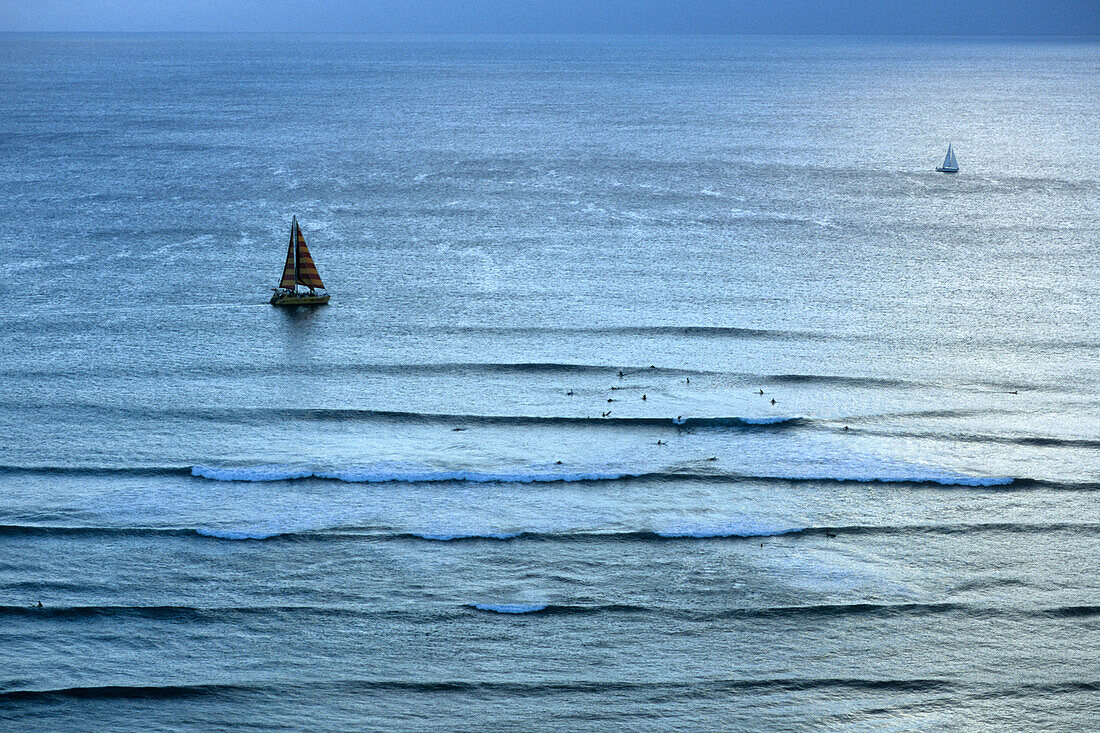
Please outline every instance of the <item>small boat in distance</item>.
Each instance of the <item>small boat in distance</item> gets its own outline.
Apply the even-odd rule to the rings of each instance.
[[[326,293],[317,293],[317,289],[324,290],[324,286],[308,249],[295,215],[292,221],[290,240],[283,273],[278,288],[273,288],[274,292],[270,301],[271,305],[286,306],[320,305],[328,303],[330,296]],[[298,286],[308,287],[308,292],[299,292]]]
[[[949,147],[942,166],[936,168],[936,172],[949,173],[957,173],[959,169],[957,163],[952,146],[949,142]]]

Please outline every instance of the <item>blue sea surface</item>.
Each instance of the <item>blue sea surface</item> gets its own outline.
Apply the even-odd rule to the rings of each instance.
[[[1100,717],[1100,319],[1100,45],[1088,42],[798,38],[460,37],[0,34],[0,257],[7,263],[0,338],[0,726],[5,730],[814,730],[1091,729]],[[267,304],[281,271],[295,214],[333,300],[324,308],[285,310]],[[951,142],[961,169],[956,176],[934,172]]]

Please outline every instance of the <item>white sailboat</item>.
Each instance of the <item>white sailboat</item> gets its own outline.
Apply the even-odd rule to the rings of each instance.
[[[943,163],[941,166],[936,168],[936,172],[949,173],[957,173],[959,169],[953,150],[952,146],[949,142],[949,147]]]

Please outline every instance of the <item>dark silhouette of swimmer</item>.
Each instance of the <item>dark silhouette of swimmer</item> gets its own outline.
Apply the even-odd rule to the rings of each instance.
[[[574,391],[573,390],[569,390],[566,394],[568,396],[572,396],[574,395]]]
[[[601,417],[608,417],[611,413],[610,409],[609,411],[602,413],[601,412]]]
[[[663,440],[659,439],[656,443],[658,445],[666,445],[666,444]]]
[[[658,368],[654,365],[650,365],[649,369],[655,369]]]
[[[563,463],[561,460],[557,460],[559,461],[556,461],[555,465],[563,465]]]
[[[830,531],[826,530],[826,537],[829,538],[834,538],[838,535]]]
[[[771,404],[777,404],[776,400],[774,398],[772,399],[771,400]]]
[[[614,402],[615,400],[611,398],[609,398],[608,397],[607,402]]]
[[[646,394],[643,394],[641,399],[642,399],[644,402],[647,398]]]
[[[624,378],[624,374],[620,369],[618,372],[618,376],[620,379]]]
[[[37,608],[43,608],[43,605],[41,601],[38,601],[36,607]]]
[[[460,427],[457,427],[453,428],[454,433],[455,432],[465,431],[466,429],[467,428]]]
[[[845,425],[843,429],[846,431],[850,430],[849,429],[849,426]]]
[[[685,379],[686,383],[686,384],[690,384],[690,379],[689,377]]]
[[[764,393],[764,392],[761,388],[758,392],[759,395],[763,395]]]
[[[708,461],[716,461],[718,460],[716,456],[713,456],[706,459]]]
[[[1009,393],[1014,395],[1018,394],[1018,390],[1014,390]]]

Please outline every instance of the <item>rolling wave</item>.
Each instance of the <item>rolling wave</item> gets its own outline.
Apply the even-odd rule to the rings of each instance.
[[[0,691],[0,701],[54,701],[70,699],[128,699],[151,700],[205,697],[222,698],[252,695],[268,695],[306,690],[316,693],[339,693],[350,694],[387,691],[428,694],[478,693],[503,695],[545,695],[586,693],[595,695],[611,692],[678,692],[694,697],[704,697],[736,690],[764,690],[805,691],[819,689],[858,691],[909,692],[954,688],[955,684],[945,680],[924,679],[773,678],[769,679],[729,679],[717,681],[666,682],[596,681],[534,682],[473,680],[469,681],[369,680],[342,680],[327,682],[307,682],[295,684],[264,684],[112,685]]]
[[[544,326],[510,327],[506,326],[439,326],[428,330],[440,333],[457,334],[480,334],[498,336],[518,335],[523,336],[557,335],[618,336],[646,337],[651,336],[679,336],[709,338],[728,338],[784,341],[789,340],[826,340],[840,338],[860,338],[856,336],[844,336],[821,332],[741,327],[690,325],[608,326],[600,327]]]
[[[490,483],[517,483],[598,482],[622,480],[699,481],[783,483],[823,482],[828,483],[888,483],[972,487],[1025,486],[1029,481],[1008,477],[979,477],[937,472],[905,474],[817,474],[763,475],[723,472],[600,470],[583,470],[553,467],[537,470],[495,471],[455,470],[380,464],[372,466],[334,470],[325,470],[279,465],[231,467],[193,466],[191,475],[211,480],[233,482],[265,482],[307,479],[332,480],[350,483],[424,483],[447,482]]]
[[[798,416],[633,417],[545,416],[457,414],[338,408],[244,408],[232,410],[201,409],[179,413],[178,416],[233,422],[269,421],[275,419],[291,419],[305,421],[370,421],[473,426],[592,426],[626,428],[638,427],[751,429],[755,428],[793,426],[806,421]]]
[[[1100,691],[1100,680],[1070,680],[1053,683],[970,683],[938,678],[772,678],[755,678],[629,681],[625,680],[587,680],[539,681],[348,679],[292,683],[236,683],[84,686],[37,689],[12,689],[0,691],[0,702],[53,702],[76,699],[121,700],[154,700],[200,698],[229,699],[254,696],[268,698],[309,692],[312,700],[319,694],[360,694],[368,692],[394,692],[449,695],[460,694],[495,695],[505,699],[516,695],[543,696],[586,694],[596,696],[614,692],[625,694],[670,694],[693,699],[705,699],[740,691],[772,691],[795,692],[826,691],[849,694],[874,694],[967,691],[974,695],[1011,697],[1092,693]]]
[[[954,535],[997,533],[1019,534],[1074,533],[1100,533],[1100,523],[1018,523],[1002,522],[963,524],[841,525],[833,526],[791,527],[730,523],[717,526],[705,525],[652,529],[623,530],[581,529],[556,531],[396,530],[386,528],[343,526],[328,528],[254,527],[233,528],[187,527],[72,526],[25,524],[0,524],[0,537],[52,537],[147,538],[170,537],[201,539],[250,541],[272,540],[293,541],[404,541],[444,543],[508,542],[595,543],[618,542],[675,542],[721,540],[749,540],[771,537],[836,539],[861,536]]]
[[[88,466],[0,465],[0,475],[24,475],[90,477],[104,476],[126,478],[187,477],[226,482],[273,482],[309,479],[355,483],[426,483],[449,482],[485,483],[542,483],[601,482],[625,480],[667,482],[692,481],[730,483],[882,483],[932,486],[1087,491],[1100,489],[1100,482],[1064,482],[1002,476],[972,476],[915,466],[900,471],[871,467],[846,471],[810,473],[742,473],[694,468],[663,470],[642,468],[598,466],[580,467],[552,465],[495,470],[455,469],[414,464],[383,462],[342,468],[324,468],[283,464],[163,466]]]
[[[1089,392],[1064,385],[1022,384],[1018,382],[986,381],[974,384],[856,375],[793,373],[770,374],[724,370],[646,365],[620,365],[550,362],[473,362],[343,363],[303,364],[295,362],[257,363],[220,362],[177,366],[141,365],[49,368],[0,368],[0,376],[33,379],[87,376],[122,378],[165,376],[220,377],[265,376],[291,374],[314,376],[321,374],[352,374],[413,377],[419,376],[496,374],[507,375],[585,376],[615,378],[621,373],[624,378],[649,375],[654,377],[685,376],[698,378],[717,377],[755,385],[816,385],[876,389],[964,388],[978,387],[1006,391],[1026,391]]]
[[[733,620],[780,619],[818,619],[854,617],[875,618],[921,617],[957,615],[979,618],[1011,618],[1088,619],[1100,616],[1100,604],[1033,608],[996,605],[978,605],[948,602],[926,603],[846,603],[736,607],[730,608],[690,608],[618,603],[579,604],[543,602],[481,602],[451,608],[415,609],[406,607],[386,609],[355,605],[198,606],[182,605],[132,605],[32,606],[0,605],[0,618],[46,621],[79,621],[103,618],[119,618],[216,623],[244,616],[283,617],[290,619],[328,618],[385,618],[415,623],[435,623],[454,620],[473,614],[560,616],[610,615],[645,616],[697,623]]]

